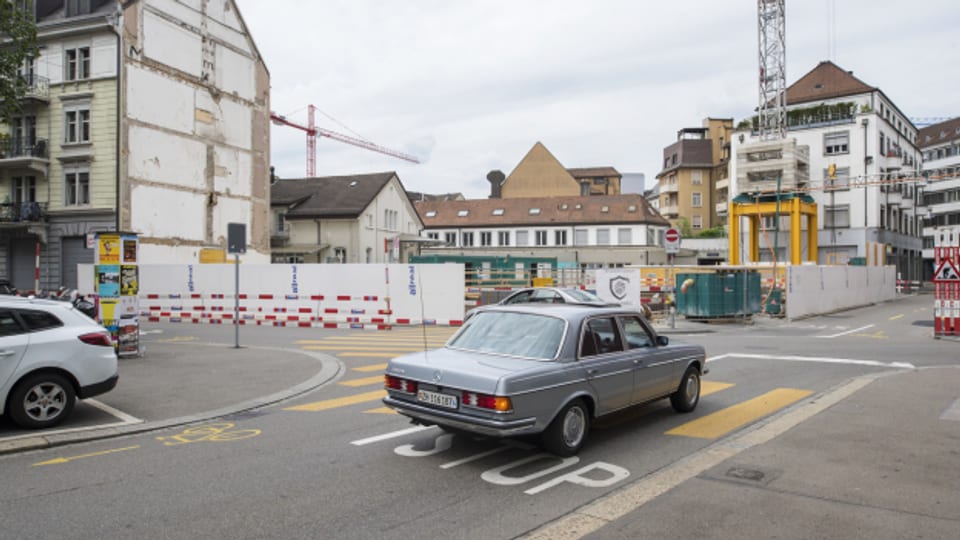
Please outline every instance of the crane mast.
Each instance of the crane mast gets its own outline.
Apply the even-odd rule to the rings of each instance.
[[[357,137],[353,137],[333,131],[316,127],[315,122],[315,106],[308,105],[308,125],[297,124],[274,112],[270,114],[271,120],[276,124],[289,126],[306,132],[307,137],[306,170],[307,177],[316,177],[316,137],[325,137],[376,152],[414,163],[420,163],[419,159],[414,156],[387,148]]]
[[[759,140],[764,141],[782,140],[786,138],[786,86],[785,33],[785,0],[758,0],[759,64]]]

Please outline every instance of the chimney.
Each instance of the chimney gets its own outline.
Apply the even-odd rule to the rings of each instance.
[[[490,199],[497,199],[501,198],[501,188],[502,184],[505,179],[505,175],[499,170],[491,170],[486,177],[491,185]]]

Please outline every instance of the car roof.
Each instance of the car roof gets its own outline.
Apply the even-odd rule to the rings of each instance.
[[[30,307],[48,307],[52,308],[63,307],[72,307],[71,302],[60,301],[31,297],[9,296],[0,296],[0,306],[21,308]]]
[[[640,314],[639,310],[617,306],[599,306],[587,304],[512,304],[508,305],[490,305],[482,312],[519,312],[544,315],[545,314],[559,317],[570,320],[582,318],[593,315],[615,315],[619,314],[630,315]]]

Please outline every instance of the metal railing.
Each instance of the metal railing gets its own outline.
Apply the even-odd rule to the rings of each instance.
[[[21,80],[25,82],[26,86],[24,97],[31,98],[49,99],[49,79],[35,74],[20,75]]]
[[[46,139],[13,137],[9,138],[0,139],[0,159],[4,159],[25,157],[48,158],[48,144]]]
[[[0,222],[10,223],[11,222],[35,222],[43,220],[47,212],[47,202],[16,202],[14,203],[0,203]]]

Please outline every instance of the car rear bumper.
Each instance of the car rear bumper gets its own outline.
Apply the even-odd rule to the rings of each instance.
[[[113,389],[116,385],[118,381],[118,374],[116,374],[111,377],[103,381],[79,388],[78,396],[81,400],[105,393]]]
[[[536,418],[527,418],[512,420],[498,420],[473,417],[454,411],[445,411],[397,399],[387,395],[383,400],[384,404],[402,414],[424,424],[437,424],[487,436],[504,437],[535,433]]]

